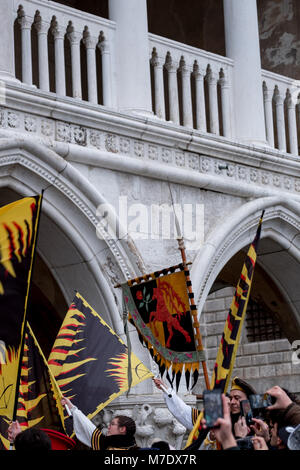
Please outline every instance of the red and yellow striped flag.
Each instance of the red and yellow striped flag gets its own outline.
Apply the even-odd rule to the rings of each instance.
[[[246,313],[253,277],[257,256],[257,251],[261,233],[261,228],[264,210],[260,219],[255,237],[249,248],[241,273],[226,321],[213,372],[210,389],[218,388],[222,389],[223,393],[226,393],[231,377],[234,366],[237,350],[239,345],[242,328]],[[197,438],[201,429],[201,420],[204,413],[200,413],[192,431],[189,436],[186,447],[192,444]]]
[[[211,383],[211,389],[217,388],[221,388],[224,393],[226,393],[231,377],[235,362],[236,355],[240,340],[243,324],[246,314],[250,293],[257,256],[258,245],[260,238],[262,222],[264,211],[261,216],[255,237],[249,248],[241,273],[226,321],[213,372]]]

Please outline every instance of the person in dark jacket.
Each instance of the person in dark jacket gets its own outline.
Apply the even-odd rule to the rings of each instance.
[[[73,419],[73,426],[75,434],[78,440],[85,445],[92,448],[92,450],[132,450],[138,448],[135,439],[136,426],[134,420],[128,416],[122,415],[114,416],[109,425],[106,435],[86,416],[67,398],[63,397],[61,401],[62,405],[67,406]]]

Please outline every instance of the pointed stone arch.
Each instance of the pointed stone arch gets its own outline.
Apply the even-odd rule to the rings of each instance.
[[[121,305],[121,296],[119,290],[114,288],[114,284],[124,281],[141,273],[142,261],[131,239],[117,240],[109,238],[103,229],[101,240],[95,231],[100,220],[97,217],[97,207],[101,204],[106,204],[106,200],[72,164],[66,161],[50,148],[33,138],[24,137],[7,131],[0,131],[0,200],[1,206],[21,197],[40,193],[44,188],[44,194],[37,249],[39,257],[50,272],[60,289],[67,305],[73,300],[75,290],[79,291],[117,333],[124,334],[120,317]]]
[[[235,286],[238,280],[246,252],[255,235],[259,218],[264,208],[265,211],[262,228],[261,239],[253,286],[252,295],[257,298],[264,293],[264,299],[276,314],[278,321],[282,326],[287,337],[291,342],[299,337],[300,333],[300,204],[291,199],[283,197],[265,197],[247,203],[238,209],[223,226],[217,226],[202,248],[195,260],[191,272],[199,312],[201,312],[204,303],[209,293],[227,284]]]

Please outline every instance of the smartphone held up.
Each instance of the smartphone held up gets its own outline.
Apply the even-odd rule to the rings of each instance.
[[[206,421],[206,426],[209,428],[213,428],[218,418],[223,418],[223,413],[222,392],[219,388],[214,390],[205,390],[203,393],[204,417]]]

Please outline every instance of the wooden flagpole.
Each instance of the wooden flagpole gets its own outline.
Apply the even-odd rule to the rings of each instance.
[[[197,309],[190,309],[193,317],[193,326],[196,332],[197,350],[203,351],[203,347],[202,338],[200,331],[200,325],[197,316]],[[178,243],[182,258],[184,269],[188,274],[190,272],[187,266],[186,258],[186,254],[184,242],[182,237],[178,239]],[[187,286],[189,294],[192,294],[190,298],[190,302],[191,306],[196,306],[194,300],[191,282],[190,275],[186,275]],[[210,385],[207,368],[206,361],[201,361],[202,365],[206,388],[210,390]]]
[[[203,347],[202,338],[200,331],[200,326],[197,315],[197,311],[196,306],[194,300],[194,296],[192,288],[191,281],[187,264],[186,253],[184,241],[181,231],[178,219],[174,209],[174,214],[175,222],[177,233],[177,237],[179,249],[181,253],[182,261],[186,275],[187,286],[189,294],[191,294],[190,299],[191,311],[193,318],[193,326],[195,330],[196,334],[197,348],[198,351],[203,351]],[[207,368],[206,361],[201,361],[206,387],[209,391],[210,385]]]

